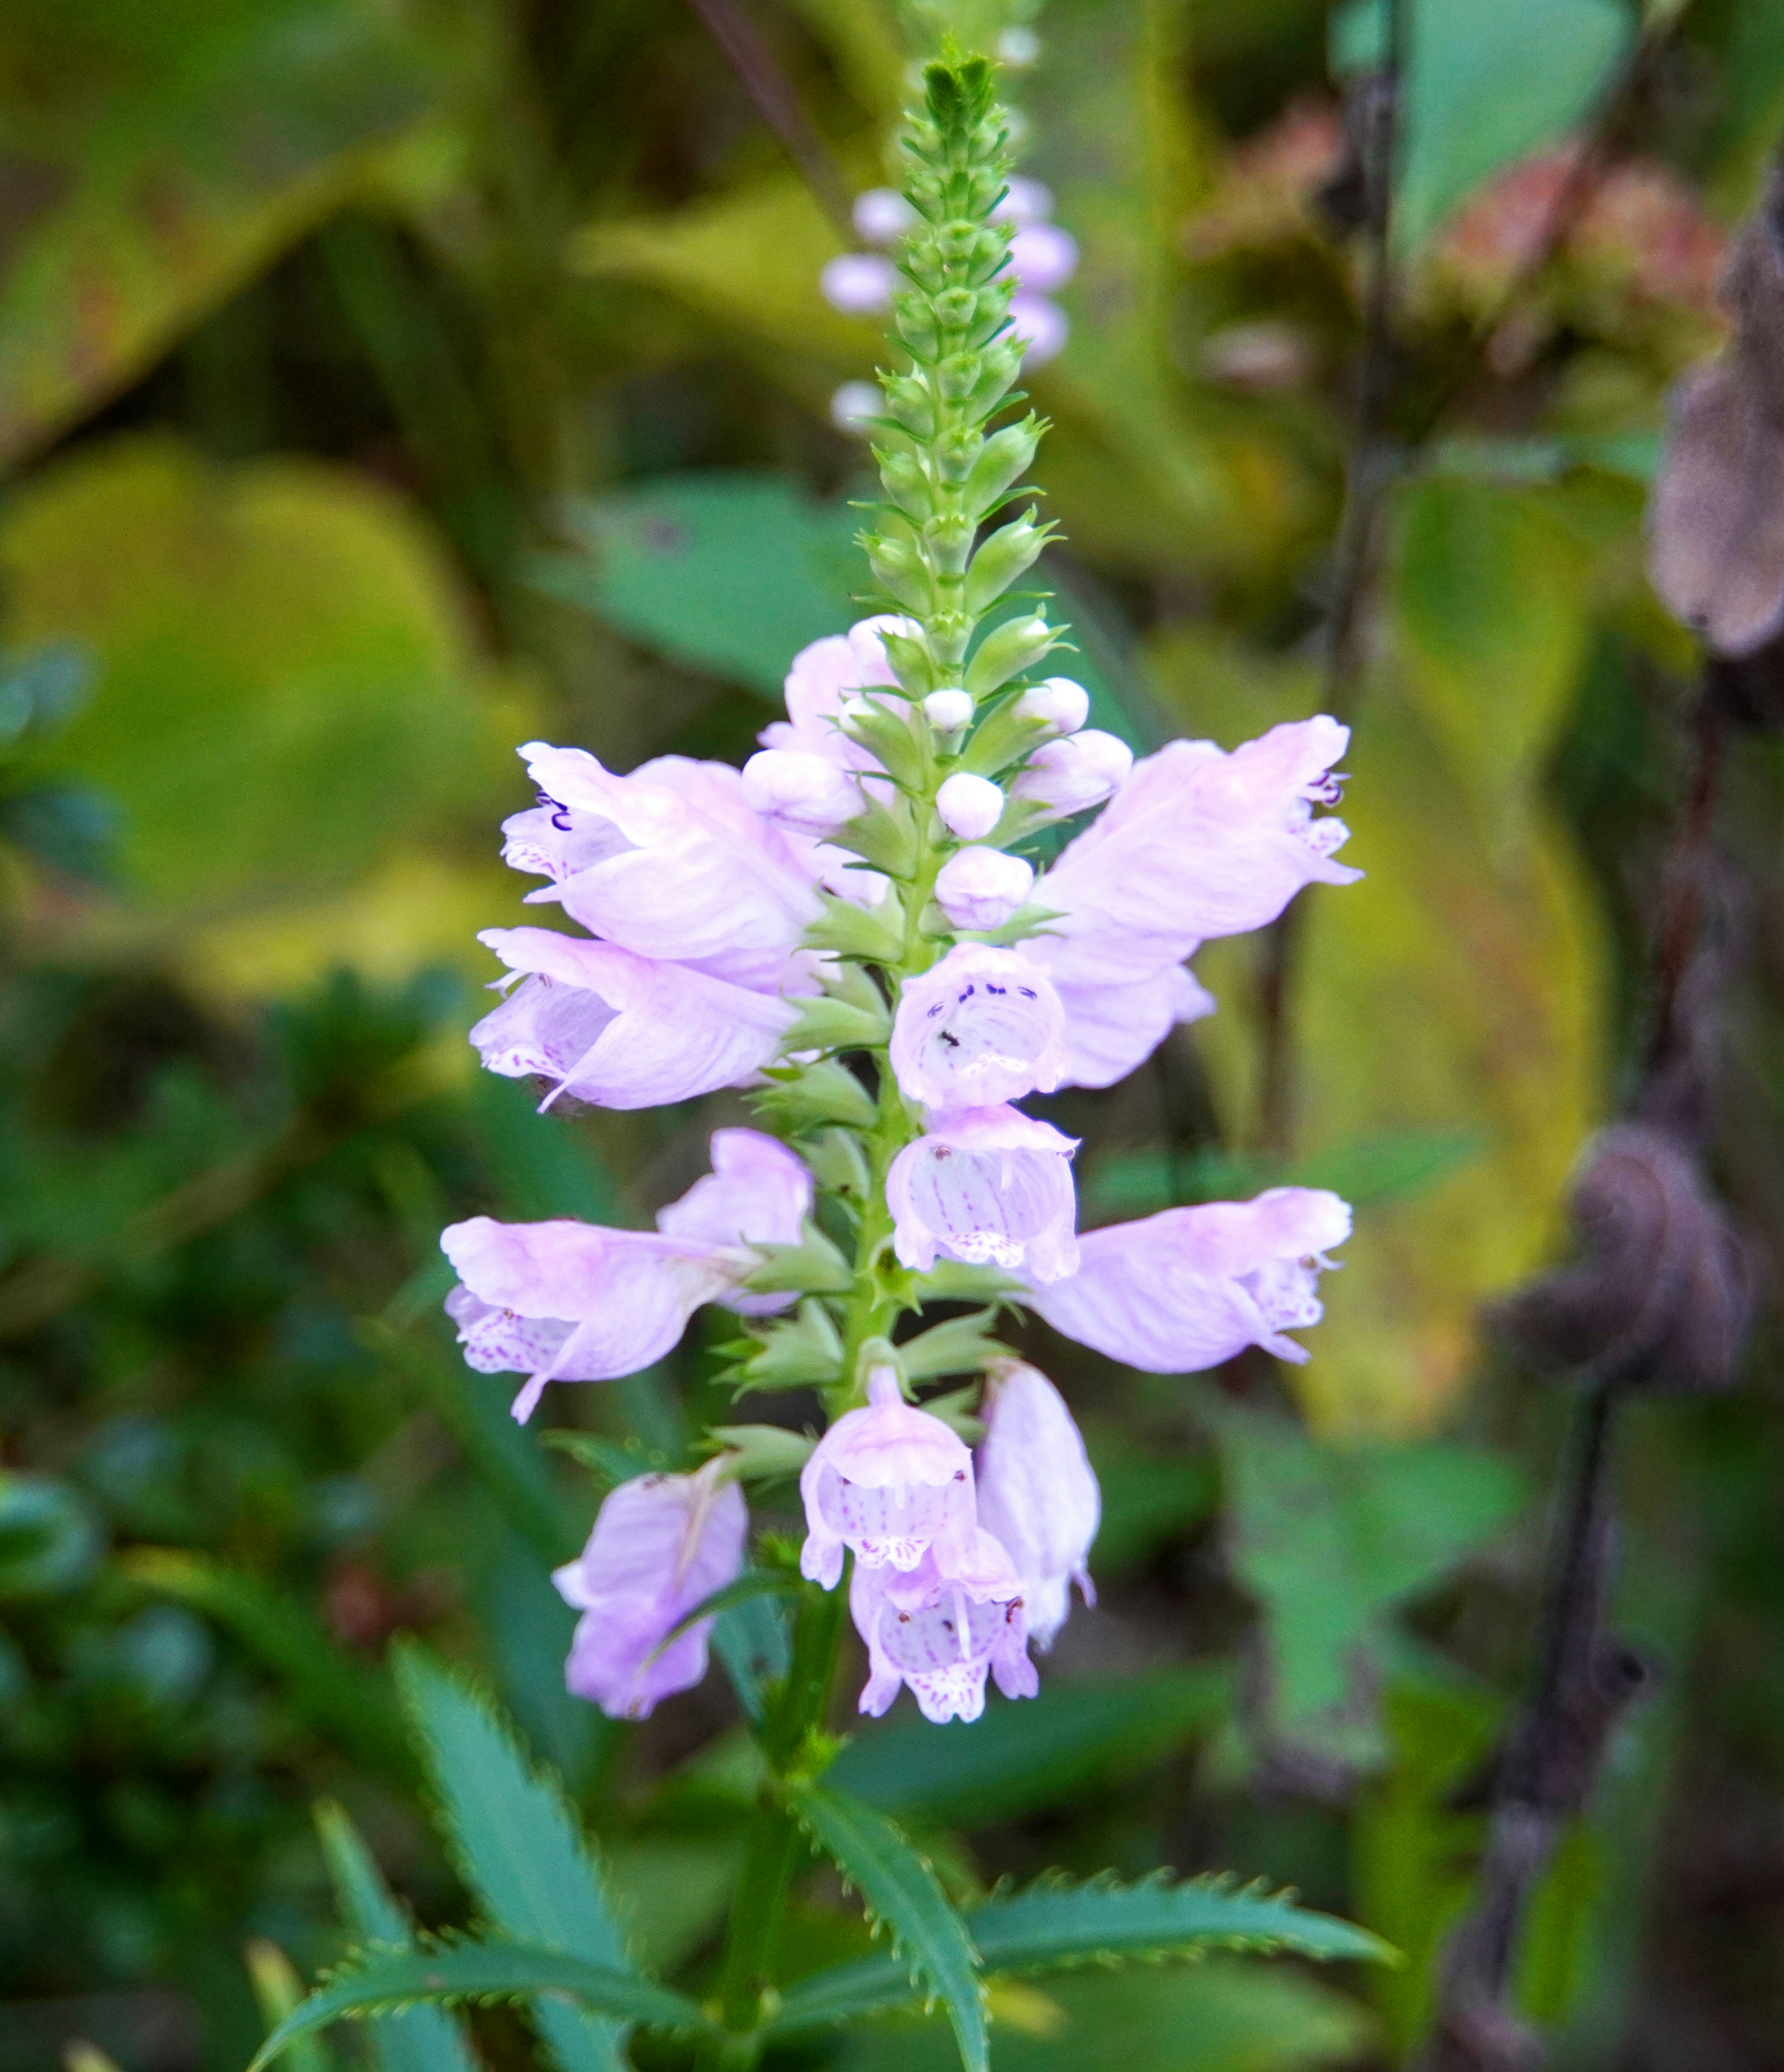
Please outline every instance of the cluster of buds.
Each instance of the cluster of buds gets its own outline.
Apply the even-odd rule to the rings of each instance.
[[[745,767],[667,756],[619,775],[578,749],[524,747],[539,803],[505,823],[505,857],[586,933],[520,927],[486,934],[513,988],[471,1034],[490,1069],[545,1082],[545,1097],[632,1108],[746,1088],[764,1128],[715,1132],[710,1173],[643,1231],[472,1219],[443,1235],[460,1281],[446,1303],[473,1367],[524,1377],[513,1409],[524,1421],[549,1384],[629,1375],[671,1350],[699,1305],[723,1304],[742,1320],[730,1378],[737,1389],[814,1389],[832,1420],[804,1465],[805,1576],[830,1589],[853,1554],[850,1603],[870,1662],[863,1708],[879,1712],[907,1683],[931,1719],[976,1716],[988,1672],[1012,1696],[1035,1688],[1028,1639],[1050,1642],[1096,1530],[1097,1494],[1080,1437],[1053,1385],[989,1334],[995,1309],[909,1330],[932,1302],[1022,1305],[1108,1358],[1167,1375],[1213,1367],[1252,1344],[1301,1360],[1293,1332],[1318,1321],[1317,1276],[1349,1229],[1348,1207],[1326,1191],[1290,1187],[1079,1233],[1071,1138],[1017,1104],[1061,1087],[1112,1085],[1212,1002],[1186,967],[1202,941],[1268,924],[1304,885],[1349,882],[1333,804],[1346,730],[1327,717],[1284,726],[1234,751],[1181,740],[1145,758],[1092,726],[1083,688],[1049,668],[1061,637],[1035,599],[987,627],[987,615],[1035,563],[1049,532],[1018,488],[1044,428],[1034,417],[997,425],[1020,368],[1005,143],[983,64],[932,68],[927,115],[913,125],[896,326],[909,365],[885,375],[875,451],[887,498],[862,543],[892,610],[804,649],[787,676],[786,709]],[[572,1689],[633,1715],[704,1672],[707,1620],[689,1615],[742,1564],[748,1528],[737,1481],[758,1470],[747,1448],[615,1490],[559,1588],[584,1611],[569,1671]],[[983,1380],[978,1454],[915,1396],[925,1382],[964,1375]],[[1022,851],[1040,828],[1095,812],[1042,873]],[[791,1433],[767,1451],[784,1474]]]

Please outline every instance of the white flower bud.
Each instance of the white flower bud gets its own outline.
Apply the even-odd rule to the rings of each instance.
[[[1090,710],[1087,691],[1071,679],[1055,676],[1025,691],[1017,701],[1015,710],[1021,717],[1044,722],[1060,735],[1075,734],[1084,726]]]
[[[856,778],[847,770],[822,755],[800,750],[770,749],[756,753],[742,766],[742,787],[747,803],[762,816],[780,825],[815,835],[828,834],[863,811],[863,799]]]
[[[820,276],[820,287],[825,300],[842,314],[861,316],[879,314],[890,307],[897,273],[890,261],[877,254],[848,253],[835,257],[824,265]]]
[[[923,711],[931,726],[943,734],[961,732],[971,722],[976,708],[973,699],[963,689],[944,689],[929,694],[923,701]]]
[[[1048,819],[1063,818],[1102,803],[1118,789],[1132,767],[1132,751],[1116,738],[1099,730],[1087,730],[1046,743],[1036,750],[1011,787],[1011,796],[1045,807]]]
[[[891,188],[882,187],[865,191],[855,201],[852,212],[855,230],[867,243],[889,245],[914,228],[919,220],[916,212],[905,197]]]
[[[958,772],[944,781],[938,791],[936,803],[941,818],[950,832],[964,841],[977,841],[991,832],[1001,817],[1005,802],[1001,788],[988,779],[966,772]]]
[[[1024,903],[1034,883],[1034,868],[1024,859],[977,845],[960,849],[943,865],[935,880],[935,898],[952,927],[965,931],[982,932],[1000,928]]]

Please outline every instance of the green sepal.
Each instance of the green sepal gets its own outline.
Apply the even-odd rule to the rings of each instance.
[[[1009,1347],[989,1334],[997,1313],[993,1307],[943,1321],[901,1344],[898,1350],[903,1371],[912,1382],[939,1379],[948,1375],[980,1373],[992,1359],[1013,1358]]]
[[[963,938],[997,947],[1007,947],[1050,931],[1050,923],[1064,918],[1059,911],[1037,904],[1026,905],[997,929],[971,934]]]
[[[1003,622],[988,634],[968,664],[964,684],[976,697],[1000,688],[1012,677],[1031,668],[1060,643],[1059,631],[1038,615],[1027,615]]]
[[[925,1400],[921,1406],[925,1412],[947,1425],[969,1446],[976,1445],[984,1438],[987,1428],[984,1419],[976,1414],[976,1405],[980,1384],[976,1381]]]
[[[798,1149],[820,1186],[857,1208],[866,1201],[871,1186],[871,1174],[859,1137],[850,1129],[829,1128],[802,1141]]]
[[[846,1293],[853,1283],[853,1269],[849,1261],[815,1224],[806,1223],[798,1244],[758,1244],[754,1247],[764,1262],[741,1284],[745,1290],[754,1293],[794,1293],[802,1294]]]
[[[919,552],[910,541],[882,534],[860,534],[857,541],[865,554],[874,578],[894,602],[908,610],[920,615],[927,614],[934,602],[935,580]]]
[[[882,1004],[874,1010],[824,994],[800,1001],[799,1014],[783,1038],[785,1051],[793,1053],[870,1048],[884,1045],[890,1039],[890,1020]]]
[[[834,844],[858,856],[874,868],[898,880],[908,881],[915,869],[918,838],[908,811],[901,805],[894,811],[877,799],[870,801],[865,812],[846,823],[830,837]]]
[[[965,478],[964,493],[968,508],[977,513],[993,508],[1030,465],[1046,425],[1031,413],[1026,419],[1001,430],[985,440]]]
[[[902,911],[895,898],[888,898],[876,908],[864,907],[820,890],[824,911],[818,919],[808,925],[802,939],[804,947],[850,958],[884,964],[893,964],[901,957],[904,947]]]
[[[1018,695],[1012,693],[993,707],[978,723],[965,745],[960,758],[962,767],[972,773],[990,777],[1021,758],[1052,735],[1053,730],[1047,723],[1017,711]]]
[[[750,1101],[758,1113],[788,1134],[796,1134],[832,1125],[856,1129],[870,1128],[878,1117],[874,1098],[847,1067],[832,1059],[800,1065],[768,1067],[766,1075],[771,1083],[753,1092]]]
[[[1004,1299],[1022,1300],[1030,1293],[1026,1285],[997,1268],[939,1258],[929,1271],[912,1277],[908,1300],[919,1309],[936,1301],[994,1301]]]
[[[926,791],[932,771],[927,743],[918,738],[904,713],[871,697],[846,713],[841,730],[850,738],[870,749],[894,781],[909,791]]]
[[[976,616],[987,610],[1038,557],[1055,531],[1051,523],[1036,524],[1032,511],[993,532],[974,554],[966,574],[964,602],[967,612]]]
[[[760,1333],[740,1342],[740,1350],[747,1351],[729,1377],[737,1392],[833,1385],[841,1377],[844,1349],[841,1339],[822,1301],[812,1297],[800,1302],[793,1315],[772,1322]]]
[[[757,1424],[713,1426],[708,1435],[724,1450],[738,1456],[730,1471],[737,1478],[746,1480],[777,1480],[797,1476],[813,1450],[816,1441],[805,1434],[779,1427]]]
[[[882,648],[901,687],[915,697],[923,697],[939,683],[935,664],[925,643],[906,635],[886,631],[881,635]]]

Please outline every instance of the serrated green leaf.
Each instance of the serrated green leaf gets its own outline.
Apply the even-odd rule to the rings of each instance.
[[[791,1793],[790,1805],[804,1827],[859,1893],[871,1917],[888,1928],[910,1975],[926,1994],[942,2000],[968,2072],[988,2072],[989,2041],[974,1943],[927,1862],[886,1816],[857,1800],[819,1784],[804,1784]]]
[[[570,2014],[602,2031],[615,2033],[631,2023],[683,2031],[704,2026],[701,2009],[685,1996],[623,1970],[561,1950],[520,1942],[434,1943],[411,1951],[372,1950],[340,1968],[278,2025],[252,2062],[249,2072],[261,2072],[291,2044],[340,2020],[393,2012],[421,2004],[485,2003],[545,1999],[536,2009],[542,2027],[552,2014]]]
[[[903,914],[894,900],[886,900],[878,907],[868,908],[820,890],[824,911],[818,920],[808,925],[802,942],[810,948],[887,964],[899,960],[903,950]]]
[[[970,1733],[938,1735],[927,1722],[906,1720],[866,1730],[852,1739],[826,1774],[829,1783],[886,1812],[939,1824],[979,1827],[1066,1802],[1087,1789],[1141,1770],[1215,1727],[1230,1704],[1231,1679],[1223,1668],[1169,1668],[1137,1676],[1046,1686],[1036,1699],[1015,1704],[992,1701]]]
[[[1012,1357],[1011,1348],[989,1334],[997,1313],[993,1309],[943,1321],[898,1346],[899,1360],[907,1379],[914,1383],[952,1375],[980,1372],[992,1359]]]
[[[363,1839],[341,1806],[325,1801],[316,1807],[314,1816],[340,1913],[351,1938],[357,1945],[405,1949],[414,1942],[414,1925],[391,1893]],[[435,2006],[416,2006],[376,2021],[368,2035],[369,2051],[378,2072],[476,2072],[477,2062],[458,2024]]]
[[[397,1654],[397,1683],[423,1755],[457,1866],[491,1924],[509,1936],[560,1951],[615,1974],[625,1974],[627,1959],[586,1836],[558,1786],[535,1770],[487,1697],[413,1642]],[[622,2030],[605,2016],[548,2000],[537,2010],[537,2023],[561,2072],[620,2072]]]
[[[758,1340],[746,1341],[759,1347],[742,1362],[732,1375],[733,1385],[741,1392],[826,1385],[839,1379],[844,1346],[833,1323],[821,1301],[814,1297],[800,1303],[794,1316],[773,1322]]]
[[[937,1301],[991,1301],[1006,1297],[1019,1301],[1029,1292],[1025,1285],[995,1267],[976,1264],[942,1258],[924,1273],[911,1276],[910,1301],[919,1309]]]

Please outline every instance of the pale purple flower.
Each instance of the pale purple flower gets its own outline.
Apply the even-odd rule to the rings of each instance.
[[[976,708],[972,697],[962,689],[950,688],[935,691],[923,699],[923,711],[931,726],[939,733],[946,734],[959,733],[971,723]]]
[[[1080,1434],[1063,1399],[1048,1379],[1032,1366],[1013,1359],[994,1366],[989,1375],[982,1412],[987,1430],[975,1456],[979,1521],[1007,1550],[1022,1581],[1029,1631],[1044,1652],[1069,1614],[1069,1584],[1075,1581],[1086,1604],[1095,1605],[1095,1595],[1086,1564],[1100,1522],[1100,1494]]]
[[[920,220],[915,208],[902,195],[890,188],[882,187],[866,190],[856,198],[852,213],[856,232],[870,244],[890,245],[914,228]]]
[[[717,1461],[694,1474],[652,1474],[620,1483],[603,1501],[582,1556],[553,1572],[553,1581],[565,1602],[581,1612],[565,1671],[567,1688],[617,1718],[646,1718],[661,1699],[698,1684],[706,1673],[711,1618],[700,1619],[665,1644],[666,1638],[689,1613],[738,1577],[742,1568],[748,1524],[746,1502],[734,1482],[719,1482]]]
[[[1056,357],[1069,340],[1070,321],[1060,306],[1045,296],[1018,292],[1012,299],[1009,310],[1011,329],[1024,343],[1023,361],[1025,367],[1040,366]]]
[[[749,804],[740,771],[729,765],[673,756],[658,758],[627,777],[615,777],[584,751],[530,743],[521,751],[534,778],[575,831],[582,816],[607,820],[627,845],[528,896],[529,902],[556,901],[590,931],[644,956],[687,963],[738,984],[773,991],[795,970],[797,945],[806,926],[821,910],[809,863],[796,845],[800,838],[767,822]]]
[[[1205,939],[1254,930],[1273,920],[1303,885],[1316,881],[1342,886],[1362,874],[1333,860],[1348,830],[1334,817],[1314,818],[1313,807],[1335,800],[1338,787],[1330,771],[1345,750],[1349,732],[1332,718],[1322,717],[1278,727],[1228,754],[1208,742],[1175,742],[1138,763],[1105,812],[1071,843],[1041,882],[1037,898],[1067,917],[1060,931],[1155,937],[1178,960]]]
[[[656,1218],[659,1231],[672,1239],[721,1247],[798,1244],[813,1206],[812,1177],[802,1160],[771,1136],[744,1127],[715,1129],[709,1144],[712,1170]],[[791,1293],[732,1294],[721,1297],[725,1305],[745,1315],[769,1314],[789,1305],[797,1298]]]
[[[851,1581],[849,1609],[869,1654],[869,1676],[858,1703],[861,1712],[878,1717],[890,1708],[902,1684],[909,1684],[925,1717],[939,1725],[956,1716],[970,1722],[981,1714],[988,1670],[1007,1697],[1034,1696],[1038,1688],[1038,1674],[1026,1652],[1026,1624],[1021,1581],[1006,1552],[989,1532],[976,1529],[968,1550],[946,1572],[931,1555],[909,1574],[857,1565]]]
[[[946,1568],[970,1554],[975,1519],[971,1456],[961,1439],[942,1420],[904,1402],[895,1371],[882,1366],[869,1375],[866,1405],[845,1412],[824,1433],[802,1471],[800,1485],[809,1530],[801,1552],[801,1573],[828,1590],[841,1577],[843,1547],[853,1549],[861,1569],[913,1570],[933,1551]]]
[[[1174,1374],[1211,1369],[1253,1343],[1297,1364],[1309,1355],[1284,1332],[1317,1324],[1323,1311],[1316,1292],[1319,1272],[1334,1264],[1325,1254],[1350,1234],[1349,1205],[1328,1190],[1286,1187],[1268,1190],[1251,1202],[1186,1207],[1084,1234],[1079,1242],[1079,1268],[1073,1277],[1034,1289],[1030,1305],[1063,1334],[1142,1371]]]
[[[1034,885],[1034,869],[1025,859],[978,845],[960,849],[942,867],[935,879],[935,899],[953,927],[965,931],[989,931],[1002,927],[1025,903]]]
[[[1006,183],[1006,192],[992,212],[992,220],[1024,226],[1050,220],[1054,202],[1051,191],[1042,183],[1028,176],[1012,175]]]
[[[960,943],[927,972],[904,981],[890,1038],[890,1061],[901,1090],[907,1097],[935,1109],[981,1109],[1056,1087],[1067,1061],[1063,1039],[1064,1011],[1045,972],[1017,950]]]
[[[993,831],[1002,815],[1006,800],[1000,787],[991,780],[968,772],[958,771],[944,780],[936,795],[937,810],[947,830],[963,841],[976,842]]]
[[[1085,728],[1042,744],[1032,753],[1011,787],[1012,797],[1044,808],[1048,819],[1065,818],[1101,804],[1120,791],[1135,764],[1131,750],[1116,737],[1100,730]]]
[[[773,1059],[796,1010],[786,1002],[677,964],[656,961],[611,944],[571,937],[541,927],[483,930],[478,937],[521,978],[517,988],[471,1029],[470,1038],[487,1068],[506,1077],[543,1076],[556,1082],[546,1103],[562,1094],[611,1108],[631,1109],[683,1100],[721,1087],[746,1085]]]
[[[565,1219],[509,1225],[482,1216],[447,1227],[439,1241],[461,1281],[445,1299],[469,1364],[479,1372],[519,1371],[530,1375],[512,1407],[517,1422],[528,1420],[548,1382],[614,1379],[639,1371],[672,1349],[699,1305],[730,1297],[760,1262],[750,1245],[797,1242],[809,1202],[808,1181],[788,1171],[791,1153],[777,1166],[754,1132],[726,1132],[715,1150],[721,1187],[702,1194],[703,1181],[661,1213],[656,1232],[615,1229]]]
[[[1010,265],[1026,295],[1049,296],[1068,283],[1075,271],[1079,254],[1076,240],[1067,231],[1050,221],[1025,224],[1017,230],[1010,245]]]
[[[1017,714],[1045,722],[1059,735],[1074,734],[1084,726],[1088,716],[1090,701],[1085,688],[1069,678],[1055,676],[1025,690],[1015,701]]]
[[[758,751],[743,765],[743,795],[752,808],[765,819],[804,833],[821,836],[831,833],[863,812],[865,803],[858,782],[832,758],[804,750],[770,749]]]
[[[898,273],[891,261],[877,254],[849,253],[837,256],[825,263],[820,273],[820,290],[830,306],[845,315],[866,316],[882,312],[890,306]]]
[[[1064,1009],[1067,1063],[1060,1083],[1093,1087],[1112,1086],[1137,1068],[1177,1024],[1190,1022],[1215,1011],[1216,1001],[1185,967],[1170,960],[1171,945],[1159,946],[1143,937],[1116,946],[1095,936],[1058,935],[1049,931],[1025,943],[1024,950],[1047,971]],[[1137,972],[1108,955],[1112,947],[1128,951],[1142,960]],[[1044,902],[1046,880],[1034,896]],[[1050,931],[1063,925],[1055,920],[1046,924]],[[1143,961],[1150,952],[1157,961]]]
[[[877,773],[881,767],[870,750],[842,732],[839,722],[851,708],[865,702],[859,694],[896,685],[896,678],[885,653],[882,635],[888,632],[910,637],[920,631],[915,621],[898,615],[879,615],[854,624],[845,635],[828,636],[809,644],[795,656],[783,685],[787,720],[770,723],[758,738],[765,748],[800,750],[823,756],[852,771]]]
[[[1071,1161],[1076,1142],[1044,1123],[1004,1105],[935,1115],[926,1135],[898,1153],[888,1174],[886,1194],[894,1219],[894,1250],[902,1264],[919,1271],[930,1270],[939,1252],[966,1262],[1021,1269],[1030,1279],[1049,1282],[1075,1271],[1078,1257]]]

